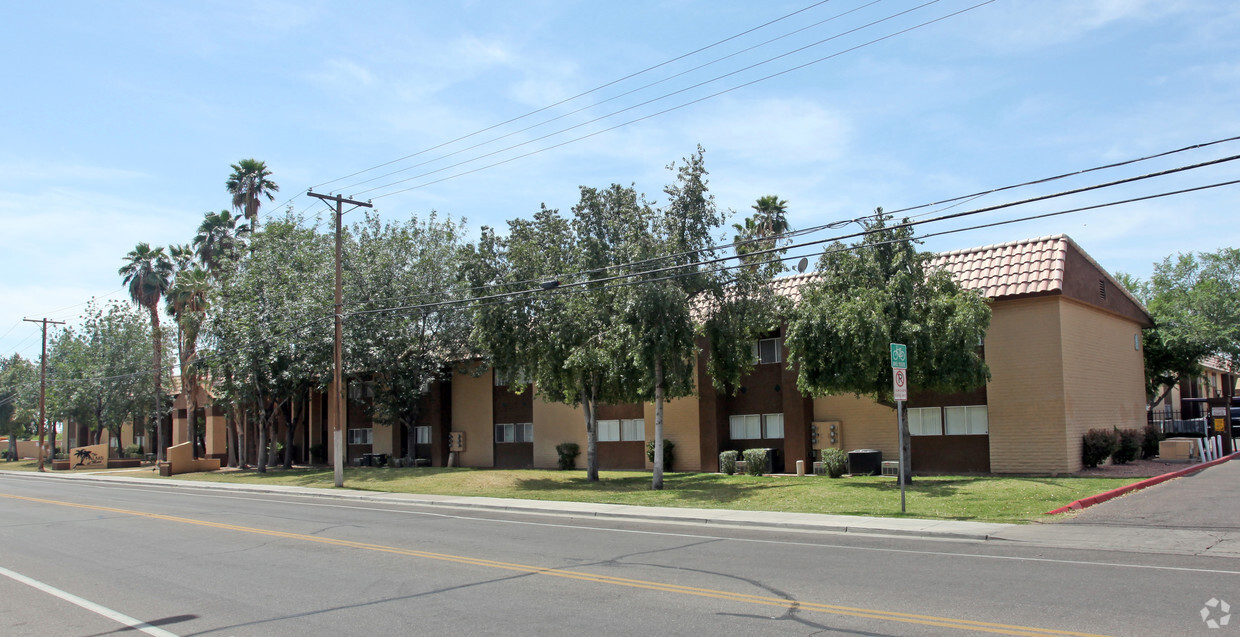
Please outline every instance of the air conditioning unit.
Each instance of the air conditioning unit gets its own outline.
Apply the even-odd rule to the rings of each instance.
[[[881,472],[883,476],[889,476],[898,477],[899,473],[899,461],[882,461],[881,466]]]

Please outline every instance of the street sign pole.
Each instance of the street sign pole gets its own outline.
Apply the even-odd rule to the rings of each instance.
[[[903,420],[904,416],[903,404],[907,397],[907,350],[905,345],[893,343],[890,346],[893,377],[893,395],[897,408],[897,436],[899,451],[899,464],[897,476],[900,487],[901,513],[906,513],[905,484],[905,454],[904,450],[905,442]]]

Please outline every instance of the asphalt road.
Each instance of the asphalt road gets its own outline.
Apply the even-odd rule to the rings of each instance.
[[[0,489],[0,635],[140,634],[171,635],[352,635],[375,634],[700,635],[704,634],[801,635],[1240,635],[1240,621],[1211,630],[1199,615],[1207,599],[1240,604],[1240,560],[1040,547],[1003,542],[973,542],[612,521],[212,491],[208,488],[117,485],[2,474]],[[1216,603],[1210,619],[1223,617]]]

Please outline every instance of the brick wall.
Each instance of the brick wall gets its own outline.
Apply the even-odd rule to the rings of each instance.
[[[1061,343],[1060,296],[1045,296],[992,303],[992,322],[985,341],[986,356],[992,377],[987,387],[991,471],[997,473],[1036,473],[1069,471],[1072,467],[1064,437],[1065,418],[1063,364],[1064,347]]]

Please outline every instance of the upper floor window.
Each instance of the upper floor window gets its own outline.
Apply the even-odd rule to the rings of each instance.
[[[780,341],[777,337],[757,340],[753,345],[753,355],[755,364],[772,364],[782,362],[781,355]]]
[[[529,380],[522,371],[513,372],[507,372],[497,369],[493,369],[493,376],[494,386],[499,387],[517,386],[518,387],[529,384]]]

